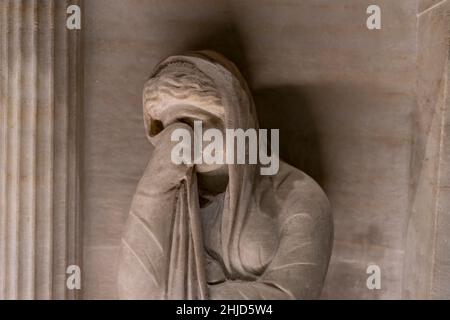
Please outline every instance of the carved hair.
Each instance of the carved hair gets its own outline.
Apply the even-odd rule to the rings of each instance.
[[[144,89],[143,99],[144,107],[144,115],[148,126],[150,137],[156,134],[162,129],[160,124],[156,123],[160,118],[160,114],[168,108],[179,105],[191,105],[210,113],[222,120],[224,119],[224,109],[222,105],[221,97],[213,80],[206,75],[189,62],[183,61],[172,61],[172,62],[160,65],[153,75],[147,82]],[[173,112],[177,112],[176,108]]]

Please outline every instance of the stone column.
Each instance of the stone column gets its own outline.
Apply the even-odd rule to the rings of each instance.
[[[66,269],[69,264],[80,264],[79,239],[79,167],[78,144],[81,80],[81,62],[80,31],[66,29],[66,10],[69,4],[80,4],[75,0],[1,0],[0,5],[0,224],[0,299],[72,299],[77,297],[77,293],[66,288]]]

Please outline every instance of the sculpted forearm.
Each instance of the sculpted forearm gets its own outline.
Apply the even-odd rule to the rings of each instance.
[[[120,297],[126,299],[165,299],[171,247],[171,238],[174,218],[177,211],[177,204],[183,184],[190,168],[184,165],[175,165],[170,163],[170,133],[176,127],[171,127],[163,132],[159,143],[156,144],[152,157],[139,184],[132,203],[125,231],[121,240],[121,254],[118,279]]]

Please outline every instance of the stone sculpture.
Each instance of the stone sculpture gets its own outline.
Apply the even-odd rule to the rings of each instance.
[[[222,131],[229,128],[258,129],[258,124],[252,97],[242,76],[232,63],[215,52],[203,51],[190,54],[170,57],[158,65],[144,89],[144,119],[147,136],[155,148],[135,194],[122,240],[118,279],[119,297],[125,299],[313,299],[319,297],[325,277],[332,248],[332,219],[328,200],[321,188],[307,175],[280,160],[278,174],[271,176],[261,175],[257,164],[197,165],[172,163],[170,155],[175,143],[171,141],[171,133],[180,128],[192,131],[193,121],[202,121],[204,128],[216,128]]]

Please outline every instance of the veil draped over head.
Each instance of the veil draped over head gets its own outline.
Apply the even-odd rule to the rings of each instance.
[[[246,84],[236,67],[222,56],[212,52],[198,52],[187,55],[172,56],[160,63],[145,86],[143,98],[144,108],[144,123],[148,139],[153,143],[164,128],[177,121],[186,122],[185,118],[208,119],[212,118],[219,119],[224,129],[257,129],[258,125],[254,105]],[[164,290],[164,298],[173,299],[198,299],[207,298],[204,264],[204,255],[195,169],[191,169],[176,192],[177,203],[175,212],[160,213],[172,216],[171,244],[170,251],[165,253],[169,258],[167,266],[169,272]],[[221,227],[222,258],[228,278],[252,278],[251,273],[246,270],[241,261],[239,253],[239,243],[240,231],[245,222],[255,177],[256,165],[236,165],[232,164],[228,166],[229,181],[224,200]],[[145,220],[145,213],[136,212],[149,206],[149,198],[134,196],[131,212]],[[126,246],[133,254],[130,259],[142,264],[143,259],[152,259],[156,257],[148,257],[149,252],[144,249],[146,257],[139,257],[139,250],[133,248],[133,241],[125,236]],[[152,225],[148,223],[136,225],[137,229],[151,229],[151,237],[155,243],[164,243],[163,239],[154,239],[158,234],[157,230],[160,226]],[[140,189],[146,189],[145,174],[138,187],[137,196]],[[142,248],[142,244],[135,242],[137,248]],[[150,272],[157,271],[154,266]],[[150,199],[153,205],[156,199]],[[147,183],[158,183],[154,180]],[[152,278],[160,276],[153,274]]]

